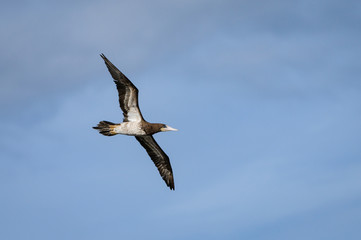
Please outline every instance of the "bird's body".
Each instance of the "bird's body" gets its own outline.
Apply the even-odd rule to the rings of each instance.
[[[97,126],[92,128],[99,130],[97,131],[106,136],[113,136],[118,134],[134,136],[145,149],[158,169],[159,172],[165,182],[170,189],[174,190],[174,179],[172,169],[168,157],[156,142],[153,137],[153,134],[163,131],[175,131],[177,130],[164,124],[158,123],[150,123],[144,120],[138,105],[138,90],[128,78],[120,71],[102,54],[101,55],[109,71],[112,76],[117,87],[120,106],[123,112],[124,117],[123,122],[117,124],[107,121],[101,121]]]
[[[132,136],[142,136],[147,135],[145,130],[142,126],[142,122],[122,122],[124,123],[120,123],[115,129],[116,134],[120,134]]]
[[[149,123],[143,120],[144,121],[130,122],[125,122],[117,124],[110,122],[106,121],[102,121],[96,126],[101,128],[95,128],[101,130],[100,132],[104,135],[110,136],[118,134],[126,135],[131,136],[141,136],[154,134],[163,130],[158,130],[160,129],[165,125],[163,124],[153,123]]]

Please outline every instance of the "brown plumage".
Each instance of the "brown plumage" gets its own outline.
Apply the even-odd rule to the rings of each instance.
[[[92,128],[99,130],[97,131],[100,131],[98,132],[106,136],[112,136],[118,134],[115,131],[115,126],[118,125],[111,122],[107,121],[100,121],[97,126]]]
[[[174,178],[169,158],[157,143],[153,137],[153,134],[163,131],[175,131],[177,130],[164,124],[158,123],[150,123],[144,120],[139,108],[138,101],[138,90],[130,80],[106,58],[104,54],[99,55],[102,57],[109,71],[113,78],[117,88],[119,97],[119,103],[122,110],[124,118],[122,123],[117,124],[107,121],[100,121],[97,126],[92,128],[99,130],[97,131],[106,136],[112,136],[119,134],[134,136],[145,149],[157,168],[161,176],[167,185],[171,190],[175,190],[174,183]]]
[[[146,150],[148,154],[151,158],[158,169],[159,172],[161,176],[166,183],[170,188],[170,189],[174,190],[174,181],[173,174],[169,158],[160,147],[155,140],[152,135],[146,135],[144,136],[137,136],[135,137]]]

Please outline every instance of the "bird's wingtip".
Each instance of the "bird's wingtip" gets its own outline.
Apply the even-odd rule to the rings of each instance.
[[[175,188],[174,182],[173,175],[172,177],[168,183],[169,184],[167,184],[171,191],[172,189],[174,192]]]

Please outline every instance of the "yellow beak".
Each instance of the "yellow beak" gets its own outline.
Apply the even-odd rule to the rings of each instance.
[[[167,125],[166,126],[165,128],[161,128],[161,131],[178,131],[178,129],[173,128]]]

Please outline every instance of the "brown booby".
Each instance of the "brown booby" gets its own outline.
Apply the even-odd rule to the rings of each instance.
[[[167,185],[171,190],[175,190],[174,183],[174,178],[169,158],[157,143],[153,137],[153,134],[166,131],[177,131],[177,130],[167,125],[159,123],[150,123],[145,120],[144,119],[139,108],[138,101],[138,90],[130,80],[102,54],[100,56],[102,57],[116,85],[118,91],[120,107],[123,112],[123,122],[118,124],[107,121],[101,121],[97,126],[92,128],[99,130],[97,131],[106,136],[112,136],[119,134],[134,136],[145,149],[157,168],[161,176]]]

